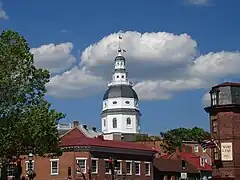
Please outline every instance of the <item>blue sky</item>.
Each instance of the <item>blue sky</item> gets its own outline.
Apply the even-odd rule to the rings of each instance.
[[[212,85],[225,81],[238,81],[239,74],[240,56],[239,51],[240,33],[240,0],[229,1],[223,0],[166,0],[156,1],[152,0],[144,1],[128,0],[116,1],[108,0],[102,1],[94,0],[82,1],[46,0],[36,1],[28,0],[22,1],[2,0],[0,8],[0,30],[12,29],[25,36],[28,41],[36,59],[36,66],[49,69],[52,77],[48,86],[49,92],[47,98],[55,109],[67,114],[66,121],[78,120],[82,123],[100,128],[101,102],[104,91],[107,87],[106,81],[110,79],[114,56],[116,56],[117,38],[119,33],[123,38],[122,46],[127,50],[126,56],[128,64],[129,75],[136,84],[135,88],[141,99],[140,106],[142,114],[142,131],[154,134],[173,128],[199,126],[209,130],[209,122],[208,117],[203,108],[202,98]]]

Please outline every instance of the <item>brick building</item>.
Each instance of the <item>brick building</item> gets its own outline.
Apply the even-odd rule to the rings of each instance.
[[[112,158],[117,160],[115,168],[115,179],[126,179],[151,180],[153,176],[153,159],[156,152],[153,148],[138,144],[129,142],[110,140],[104,140],[102,135],[94,137],[87,134],[88,129],[84,125],[84,132],[75,122],[76,126],[61,136],[61,147],[63,151],[62,156],[49,158],[34,157],[33,166],[37,175],[35,179],[38,180],[64,180],[68,175],[68,169],[71,169],[71,177],[75,179],[83,179],[79,170],[84,173],[87,179],[98,180],[107,180],[112,178],[111,172],[108,167],[109,159]],[[28,162],[26,158],[26,162],[23,162],[24,171],[28,166]],[[88,131],[92,133],[92,128]]]
[[[210,95],[210,101],[209,105],[204,109],[209,115],[211,131],[211,135],[218,147],[212,148],[212,158],[214,159],[213,174],[214,179],[240,179],[240,83],[232,83],[226,82],[213,87],[211,88]]]
[[[201,175],[199,172],[199,171],[195,166],[188,162],[185,162],[185,169],[182,168],[182,160],[178,159],[174,160],[170,159],[157,158],[159,159],[154,159],[154,180],[180,180],[181,178],[181,173],[187,173],[188,180],[193,180],[200,179]]]

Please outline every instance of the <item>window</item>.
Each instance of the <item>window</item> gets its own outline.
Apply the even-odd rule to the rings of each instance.
[[[50,160],[51,164],[51,175],[58,175],[59,169],[59,159],[52,159]]]
[[[126,121],[127,121],[127,126],[131,125],[131,119],[128,117]]]
[[[135,175],[140,175],[140,162],[135,162]]]
[[[217,93],[215,92],[213,93],[212,94],[212,105],[217,105]]]
[[[112,121],[113,125],[113,128],[117,128],[117,119],[115,118],[113,118],[113,123]]]
[[[130,101],[125,101],[126,104],[130,104]]]
[[[201,157],[200,158],[200,166],[204,166],[205,164],[205,158]]]
[[[113,104],[117,104],[117,101],[113,101]]]
[[[132,175],[132,161],[126,161],[126,174],[128,175]]]
[[[119,78],[119,76],[116,77]]]
[[[215,118],[213,121],[212,119],[212,124],[213,132],[216,133],[217,131],[217,122]]]
[[[106,119],[103,119],[103,125],[105,128],[106,124]]]
[[[214,153],[214,158],[215,160],[219,160],[219,154],[218,153]]]
[[[122,174],[122,161],[121,160],[117,160],[117,163],[114,165],[116,170],[117,170],[117,174]]]
[[[95,174],[99,173],[98,172],[98,159],[94,158],[92,158],[92,168],[91,172]]]
[[[8,164],[7,167],[7,175],[8,177],[12,177],[15,176],[15,165],[13,164]]]
[[[195,145],[194,148],[194,152],[198,152],[199,150],[199,149],[198,145]]]
[[[30,164],[29,161],[26,161],[26,170],[27,172],[30,168]],[[34,171],[34,161],[32,161],[32,168]]]
[[[208,149],[202,148],[202,152],[204,152],[204,154],[207,150]]]
[[[76,158],[76,161],[78,165],[78,170],[82,172],[82,173],[86,173],[86,160],[88,159],[84,158]],[[76,172],[79,174],[80,174],[80,172]]]
[[[124,78],[124,75],[122,75],[122,78]]]
[[[145,174],[146,176],[150,176],[151,170],[150,166],[150,162],[145,162]]]
[[[111,170],[109,168],[109,161],[110,160],[106,159],[104,161],[105,170],[105,174],[110,174],[111,172]]]

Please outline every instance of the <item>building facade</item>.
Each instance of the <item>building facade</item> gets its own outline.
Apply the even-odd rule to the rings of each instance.
[[[133,88],[132,89],[133,84],[129,81],[128,77],[128,73],[126,70],[126,59],[122,55],[122,50],[119,48],[117,57],[115,58],[114,71],[112,75],[112,80],[108,84],[108,88],[105,93],[103,98],[102,107],[102,131],[104,134],[113,133],[118,133],[135,134],[140,132],[141,125],[140,120],[141,114],[139,108],[139,100],[137,95]]]
[[[211,136],[215,141],[217,146],[212,150],[212,157],[214,161],[213,166],[213,175],[214,179],[233,179],[237,180],[240,179],[240,83],[231,83],[227,82],[213,87],[210,92],[211,101],[209,106],[204,109],[209,115],[211,131]]]
[[[102,135],[92,136],[88,134],[88,130],[91,135],[93,130],[83,126],[87,129],[83,130],[75,121],[75,125],[76,126],[61,136],[61,147],[63,151],[62,156],[58,157],[45,158],[39,157],[34,157],[33,163],[33,167],[37,175],[35,179],[38,180],[61,180],[65,179],[69,176],[73,179],[77,180],[83,179],[83,173],[86,179],[99,180],[112,180],[112,175],[116,179],[125,179],[152,180],[153,176],[153,163],[154,155],[156,152],[153,148],[133,143],[121,141],[109,140],[104,140]],[[22,163],[23,169],[23,174],[27,172],[29,165],[28,159],[23,157]],[[109,167],[110,160],[114,160],[114,172],[113,174]]]

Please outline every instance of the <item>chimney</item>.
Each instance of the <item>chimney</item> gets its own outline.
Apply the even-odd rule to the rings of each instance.
[[[73,123],[74,127],[78,127],[79,126],[79,122],[78,121],[74,121]]]
[[[103,135],[99,135],[97,138],[101,140],[104,140],[104,136]]]

